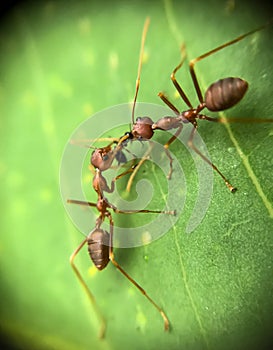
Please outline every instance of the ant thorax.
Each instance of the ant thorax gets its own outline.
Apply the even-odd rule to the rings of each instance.
[[[179,117],[182,123],[186,124],[187,123],[192,123],[194,124],[199,113],[201,109],[199,108],[195,109],[192,109],[185,111],[182,112]]]
[[[175,117],[167,116],[165,117],[163,117],[156,122],[152,124],[152,129],[155,130],[165,130],[165,131],[173,129],[178,129],[181,124],[181,119],[179,115],[179,117]]]

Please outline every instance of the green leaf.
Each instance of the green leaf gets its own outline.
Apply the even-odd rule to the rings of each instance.
[[[148,14],[151,20],[145,48],[146,53],[138,101],[163,104],[156,94],[163,90],[180,110],[186,106],[177,96],[169,77],[180,59],[180,43],[185,42],[189,60],[267,22],[270,15],[270,6],[249,1],[210,1],[183,2],[167,0],[163,2],[114,2],[56,1],[17,5],[1,22],[0,45],[0,61],[1,161],[0,165],[2,210],[0,251],[1,265],[1,331],[3,341],[23,349],[217,349],[262,349],[272,342],[271,330],[273,305],[272,267],[273,197],[272,165],[273,129],[272,124],[237,123],[225,125],[203,121],[199,123],[199,132],[205,142],[212,160],[238,189],[238,193],[230,194],[221,178],[215,173],[211,203],[201,224],[190,234],[185,234],[198,194],[198,178],[195,165],[186,149],[173,144],[170,149],[183,167],[187,188],[179,188],[176,169],[169,184],[177,193],[179,206],[179,194],[187,190],[185,206],[173,228],[162,238],[142,247],[131,249],[116,249],[115,256],[118,262],[149,294],[165,311],[171,322],[171,333],[165,333],[160,315],[135,287],[111,265],[103,272],[95,273],[85,248],[80,252],[76,262],[107,321],[107,331],[105,340],[98,340],[99,324],[93,309],[71,270],[68,258],[84,237],[73,225],[65,212],[59,190],[59,168],[64,147],[74,129],[91,115],[111,106],[131,101],[134,93],[142,26]],[[273,118],[272,87],[272,25],[196,64],[196,72],[203,91],[216,79],[238,75],[250,83],[249,92],[239,104],[223,115],[228,117]],[[147,162],[138,174],[138,179],[148,178],[155,187],[155,197],[148,208],[157,209],[165,204],[166,179],[158,169]],[[194,105],[198,103],[186,64],[176,75]],[[139,224],[144,219],[139,214],[114,219],[131,226]],[[169,139],[163,132],[158,132],[155,139],[163,143]],[[106,129],[110,121],[102,120]],[[121,192],[124,181],[117,186]],[[91,221],[90,230],[95,226]]]

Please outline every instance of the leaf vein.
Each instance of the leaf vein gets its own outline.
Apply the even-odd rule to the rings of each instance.
[[[270,218],[273,218],[273,208],[272,204],[268,199],[263,190],[262,187],[249,162],[248,156],[244,154],[244,153],[241,148],[231,129],[229,124],[228,123],[224,123],[224,125],[227,131],[229,136],[237,151],[237,152],[242,160],[244,166],[248,175],[252,181],[256,189],[256,190],[262,201],[269,214]],[[222,114],[221,117],[225,118]]]

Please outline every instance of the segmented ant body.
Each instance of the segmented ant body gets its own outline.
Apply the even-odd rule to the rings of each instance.
[[[115,213],[124,214],[147,213],[160,213],[172,215],[176,215],[175,211],[145,210],[120,210],[106,199],[104,195],[104,191],[110,193],[114,191],[114,184],[117,179],[130,172],[130,169],[114,178],[111,183],[111,187],[109,187],[100,170],[96,168],[96,172],[93,181],[93,187],[96,192],[98,197],[96,203],[89,202],[78,200],[70,199],[66,202],[70,203],[87,206],[96,208],[99,212],[99,216],[96,221],[95,227],[88,235],[70,257],[70,263],[79,280],[79,281],[85,290],[91,302],[94,306],[101,323],[100,333],[99,334],[101,338],[105,335],[106,323],[96,304],[94,297],[74,263],[74,260],[76,256],[86,243],[88,246],[88,251],[91,259],[98,270],[104,270],[110,261],[154,306],[158,310],[162,317],[164,322],[164,329],[169,330],[169,320],[164,312],[153,300],[139,284],[122,268],[114,258],[113,247],[114,223],[110,209]],[[110,226],[110,233],[102,229],[101,227],[106,218],[108,219]]]
[[[145,129],[143,135],[153,135],[153,131],[158,130],[167,131],[173,129],[178,129],[175,133],[164,146],[167,155],[170,161],[170,170],[167,178],[171,178],[172,172],[172,158],[168,149],[171,143],[178,137],[182,130],[183,124],[190,123],[193,125],[188,144],[192,149],[220,175],[231,192],[235,192],[236,188],[231,185],[227,179],[217,167],[204,155],[196,147],[193,142],[194,136],[196,132],[198,119],[221,123],[227,122],[222,118],[213,118],[200,113],[206,107],[209,111],[216,112],[224,111],[239,103],[244,96],[248,88],[248,82],[238,77],[230,77],[218,80],[210,85],[203,96],[194,69],[195,63],[239,41],[252,34],[265,28],[266,25],[238,37],[190,61],[190,72],[199,101],[199,105],[194,108],[180,85],[177,81],[175,76],[176,72],[180,69],[184,62],[186,57],[184,45],[182,48],[182,59],[179,65],[173,71],[171,75],[171,79],[176,89],[183,100],[190,109],[180,112],[161,91],[158,95],[169,108],[176,114],[176,117],[166,116],[151,124],[145,122],[146,118],[137,118],[136,122],[133,126],[133,130],[140,130]],[[273,122],[273,119],[258,119],[232,118],[228,122],[250,122],[254,123],[269,122]],[[140,123],[142,127],[139,127]]]
[[[199,105],[195,108],[193,106],[181,86],[177,81],[175,75],[177,71],[181,68],[186,58],[185,47],[182,45],[182,59],[178,66],[174,69],[171,75],[171,79],[177,91],[189,109],[181,112],[171,103],[164,93],[160,92],[158,95],[163,101],[177,116],[166,116],[161,118],[155,122],[148,116],[134,118],[135,107],[140,83],[140,74],[141,70],[144,40],[142,43],[136,87],[136,91],[133,104],[132,117],[132,129],[103,149],[103,156],[100,161],[103,169],[110,165],[116,157],[125,162],[126,158],[122,151],[129,141],[143,141],[152,139],[155,131],[158,130],[168,131],[173,129],[177,129],[173,136],[167,142],[164,146],[165,151],[170,163],[170,169],[167,178],[171,178],[173,170],[172,164],[173,160],[169,151],[169,147],[176,139],[180,134],[183,128],[183,124],[192,123],[193,127],[188,141],[188,145],[221,176],[230,191],[235,192],[236,188],[232,185],[217,167],[194,145],[193,140],[196,133],[198,119],[221,123],[227,123],[226,119],[210,117],[201,113],[205,108],[212,112],[218,112],[226,110],[232,107],[240,102],[244,96],[248,88],[248,82],[238,77],[229,77],[216,81],[210,85],[203,96],[194,69],[195,63],[223,49],[240,41],[246,37],[265,28],[268,24],[240,36],[190,61],[190,72],[192,79],[199,101]],[[273,119],[259,119],[233,118],[228,121],[241,123],[250,122],[254,123],[273,122]],[[127,184],[127,190],[130,189],[134,177],[139,168],[145,160],[144,157],[135,168]],[[114,142],[116,145],[116,149],[112,151],[111,146]]]
[[[170,139],[165,145],[165,149],[167,150],[171,143],[178,137],[182,130],[183,124],[190,123],[194,126],[193,127],[187,144],[198,154],[220,175],[231,192],[235,192],[236,188],[232,186],[226,178],[214,164],[197,149],[193,143],[193,139],[197,129],[197,119],[219,122],[223,122],[221,118],[212,118],[200,113],[203,109],[207,108],[209,111],[218,112],[228,109],[237,104],[242,99],[246,92],[249,84],[243,79],[239,78],[227,77],[229,78],[222,79],[210,85],[208,89],[206,90],[204,98],[200,96],[200,104],[194,109],[190,103],[187,104],[191,108],[180,113],[177,109],[167,98],[163,93],[159,93],[159,97],[177,114],[177,117],[163,117],[151,126],[153,130],[163,130],[165,131],[173,129],[177,129],[176,133]],[[188,100],[183,98],[185,96],[183,91],[175,79],[175,72],[181,65],[174,70],[171,77],[181,97],[188,102]],[[172,171],[172,160],[169,154],[170,162],[170,168],[169,177],[171,177]],[[198,92],[199,85],[197,89]]]
[[[100,337],[104,336],[106,328],[106,323],[96,303],[95,299],[74,262],[75,258],[86,243],[90,257],[97,269],[101,271],[106,268],[110,261],[154,306],[163,318],[165,331],[169,329],[169,320],[164,312],[145,291],[119,264],[115,259],[113,249],[114,223],[111,211],[120,214],[151,213],[159,213],[175,215],[175,211],[144,210],[120,210],[105,197],[104,192],[113,193],[116,181],[127,174],[132,173],[127,188],[130,188],[134,174],[145,160],[144,158],[136,165],[115,177],[109,186],[102,173],[110,168],[116,159],[119,164],[127,161],[124,152],[129,142],[151,140],[156,130],[167,131],[175,128],[177,130],[164,146],[166,154],[170,162],[170,170],[167,177],[171,178],[172,172],[172,158],[168,148],[181,132],[184,124],[191,123],[193,127],[188,143],[190,147],[206,161],[223,179],[232,193],[235,189],[228,181],[215,165],[198,150],[193,143],[194,136],[196,132],[198,119],[222,123],[227,122],[222,118],[213,118],[200,113],[206,108],[210,111],[215,112],[226,110],[240,102],[247,90],[249,84],[243,79],[230,77],[222,79],[210,85],[203,97],[194,69],[195,63],[230,45],[231,45],[260,30],[265,27],[258,28],[220,46],[190,61],[190,72],[199,101],[198,107],[194,108],[182,88],[177,81],[175,75],[184,63],[186,55],[184,46],[182,49],[182,59],[180,63],[172,72],[171,79],[179,94],[188,107],[188,110],[180,112],[161,91],[158,95],[169,108],[174,112],[177,116],[166,116],[154,122],[149,116],[134,118],[136,102],[139,88],[144,46],[149,20],[146,20],[143,31],[135,95],[133,103],[132,116],[132,126],[131,130],[104,147],[95,149],[90,159],[91,165],[96,169],[92,184],[97,196],[96,203],[72,199],[67,200],[68,203],[97,208],[99,213],[94,228],[80,244],[70,257],[70,263],[80,283],[85,290],[101,322]],[[106,219],[109,223],[109,232],[102,228]],[[233,118],[231,122],[245,122],[244,118]],[[252,122],[272,122],[273,120],[252,120]]]
[[[174,117],[163,117],[151,126],[153,130],[165,130],[177,129],[176,132],[164,146],[166,150],[174,140],[178,137],[182,130],[184,123],[191,123],[193,127],[188,141],[188,145],[206,162],[220,175],[231,192],[235,192],[236,188],[232,186],[219,169],[204,155],[200,151],[194,144],[193,141],[197,128],[197,119],[220,123],[227,123],[226,119],[222,118],[215,118],[199,113],[205,108],[213,112],[220,112],[228,109],[239,103],[244,96],[248,88],[248,82],[238,77],[230,77],[218,80],[210,85],[203,96],[197,78],[194,68],[195,63],[223,49],[240,41],[248,36],[253,34],[265,28],[268,24],[244,34],[190,61],[189,67],[191,76],[199,101],[199,105],[194,109],[192,105],[181,86],[177,81],[175,75],[177,71],[181,68],[186,58],[185,47],[182,45],[182,59],[179,65],[173,71],[171,75],[171,79],[176,89],[183,100],[190,109],[180,112],[161,91],[158,95],[169,108],[178,116]],[[243,123],[248,122],[254,123],[273,122],[273,119],[260,119],[232,118],[227,121]],[[172,172],[172,161],[169,154],[170,162],[170,176]]]
[[[105,147],[95,149],[90,160],[91,165],[95,168],[95,173],[92,184],[93,188],[97,194],[97,202],[95,203],[72,199],[67,200],[68,203],[91,207],[95,207],[100,214],[96,220],[95,227],[87,236],[73,253],[70,258],[70,263],[80,283],[84,289],[94,307],[101,324],[99,336],[103,338],[106,328],[106,323],[103,316],[98,308],[94,297],[76,266],[74,262],[75,258],[83,246],[87,244],[90,257],[97,269],[101,271],[106,268],[110,261],[148,300],[157,310],[161,315],[164,322],[164,329],[169,330],[169,320],[164,312],[153,300],[146,292],[119,264],[114,257],[113,247],[114,223],[111,211],[120,214],[153,213],[161,214],[176,215],[176,211],[149,210],[145,209],[139,210],[121,210],[108,201],[103,192],[112,193],[114,190],[116,181],[125,175],[134,171],[134,166],[115,177],[109,186],[102,172],[110,168],[114,160],[119,158],[123,154],[122,152],[127,142],[130,138],[129,133]],[[109,221],[110,228],[109,232],[103,229],[102,225],[106,219]],[[150,20],[146,20],[142,38],[145,37],[149,21]],[[114,148],[111,147],[115,144]]]

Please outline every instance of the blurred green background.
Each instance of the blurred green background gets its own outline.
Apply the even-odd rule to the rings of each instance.
[[[64,147],[73,130],[90,115],[110,106],[131,101],[134,93],[142,26],[147,15],[152,18],[146,44],[146,56],[138,101],[162,104],[156,93],[164,90],[179,108],[186,108],[177,97],[169,78],[171,71],[179,62],[179,44],[185,42],[189,58],[193,58],[243,33],[267,22],[272,15],[272,6],[262,2],[209,0],[192,2],[167,0],[150,2],[106,1],[57,1],[21,2],[2,15],[0,27],[0,79],[1,147],[0,173],[1,179],[1,234],[0,245],[1,287],[0,291],[1,311],[0,327],[2,343],[16,349],[199,349],[266,349],[272,342],[273,286],[272,280],[273,186],[272,164],[273,124],[235,124],[228,126],[200,123],[199,131],[206,143],[213,161],[239,190],[235,195],[230,194],[217,175],[214,180],[214,189],[210,207],[201,225],[189,236],[184,233],[198,192],[194,165],[183,149],[173,146],[172,150],[181,161],[187,180],[187,200],[185,210],[172,230],[161,239],[147,246],[116,251],[116,259],[150,294],[164,309],[170,318],[172,327],[169,334],[164,333],[160,316],[138,291],[112,266],[100,273],[94,274],[85,248],[76,260],[108,323],[106,338],[102,341],[97,338],[99,326],[93,310],[77,282],[69,264],[69,255],[84,238],[68,218],[62,203],[59,190],[59,167]],[[273,81],[272,26],[197,64],[196,70],[203,89],[217,79],[227,76],[241,76],[251,84],[243,101],[225,115],[273,119],[272,82]],[[188,72],[185,67],[177,76],[196,105],[197,101]],[[149,176],[154,183],[156,173],[145,165],[138,177]],[[167,136],[158,132],[157,140],[164,142]]]

